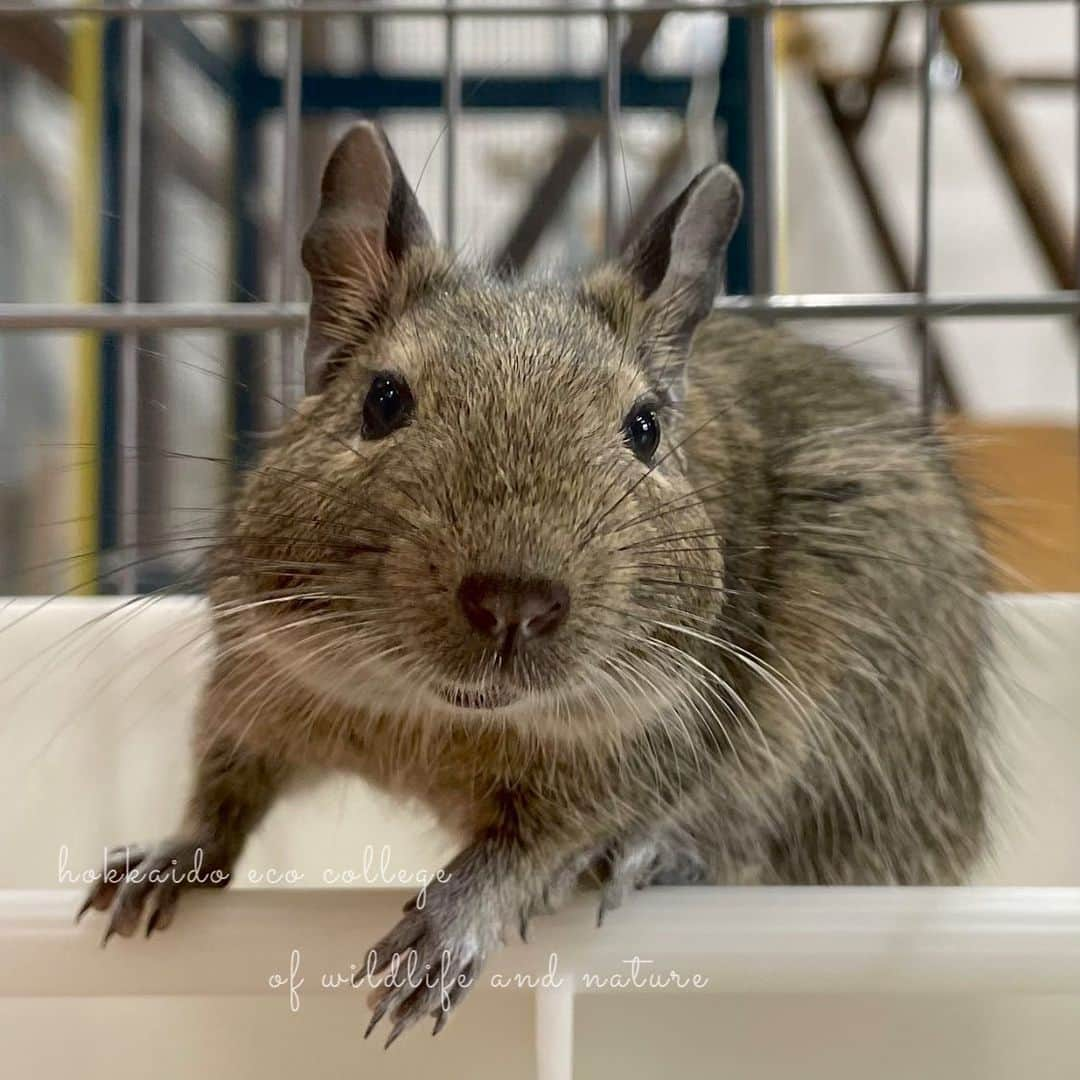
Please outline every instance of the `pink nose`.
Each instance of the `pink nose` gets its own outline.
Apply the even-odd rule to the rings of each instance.
[[[525,581],[496,576],[470,575],[463,579],[458,589],[458,600],[464,615],[475,630],[495,641],[500,652],[505,654],[533,639],[550,634],[564,621],[570,605],[569,593],[563,583],[540,579]]]

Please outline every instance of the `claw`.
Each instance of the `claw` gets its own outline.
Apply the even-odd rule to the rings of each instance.
[[[157,892],[156,903],[147,920],[146,937],[150,937],[152,933],[164,931],[171,925],[176,911],[178,896],[178,891],[175,886],[170,887],[166,886]]]
[[[94,895],[92,891],[84,901],[76,913],[74,921],[77,926],[85,914],[93,905]]]
[[[436,1012],[436,1019],[431,1036],[437,1036],[446,1024],[449,1014],[449,1008],[444,1008],[440,1007]]]
[[[624,894],[610,884],[602,890],[597,913],[597,928],[602,926],[608,914],[616,910],[622,905]]]
[[[389,1037],[384,1045],[384,1049],[388,1048],[403,1032],[412,1026],[426,1014],[430,1008],[431,988],[421,985],[401,1001],[394,1013],[394,1025]]]
[[[392,951],[388,951],[385,959],[380,961],[378,948],[372,948],[365,958],[364,971],[369,972],[372,978],[382,973],[383,971],[391,961],[393,955]]]
[[[485,949],[507,928],[505,918],[510,915],[512,928],[515,914],[523,940],[528,941],[529,917],[535,912],[526,901],[516,909],[501,909],[497,928],[475,924],[470,908],[471,896],[458,897],[436,891],[429,894],[430,906],[419,902],[419,895],[405,904],[400,921],[367,952],[363,971],[353,973],[354,986],[367,975],[373,989],[367,1000],[373,1009],[363,1037],[367,1039],[386,1017],[389,1032],[383,1045],[387,1049],[418,1021],[433,1019],[432,1035],[438,1034],[446,1024],[449,1010],[457,1004],[467,987],[446,987],[446,981],[467,978],[481,960]],[[440,959],[444,967],[441,984],[433,985],[430,980],[440,971]],[[377,984],[374,976],[382,976]]]
[[[107,928],[101,940],[101,947],[105,947],[114,934],[130,938],[139,930],[144,912],[148,912],[145,933],[147,937],[166,930],[174,919],[178,898],[185,885],[154,880],[154,873],[171,868],[189,869],[201,860],[206,847],[193,838],[189,841],[171,841],[147,852],[133,845],[111,851],[107,857],[102,876],[95,881],[75,916],[77,924],[91,907],[108,914]],[[228,863],[223,852],[212,848],[205,864],[206,869],[227,872]]]
[[[391,995],[387,994],[379,1002],[374,1009],[372,1017],[365,1031],[364,1038],[367,1039],[371,1034],[388,1009],[392,1000]]]
[[[407,1018],[403,1018],[397,1021],[384,1045],[384,1050],[388,1049],[392,1044],[408,1026]]]

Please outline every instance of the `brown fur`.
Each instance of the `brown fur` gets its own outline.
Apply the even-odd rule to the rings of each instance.
[[[274,796],[293,778],[323,768],[349,768],[384,789],[425,803],[463,838],[447,884],[374,949],[379,963],[413,945],[428,961],[442,949],[460,971],[474,972],[505,931],[557,902],[587,869],[599,874],[610,906],[629,885],[658,881],[809,883],[939,883],[960,881],[984,848],[985,565],[978,533],[943,446],[891,392],[842,357],[742,319],[713,314],[698,329],[687,361],[669,294],[662,304],[645,294],[631,264],[607,267],[577,286],[499,282],[424,245],[384,258],[379,237],[362,230],[348,236],[356,276],[306,250],[322,307],[314,330],[335,365],[326,392],[308,398],[244,485],[216,560],[211,594],[218,654],[198,723],[199,778],[180,841],[215,845],[227,867]],[[455,586],[469,572],[561,579],[573,601],[558,633],[500,665],[458,610]],[[403,373],[417,400],[414,422],[382,440],[360,438],[360,407],[375,370]],[[664,437],[650,469],[624,446],[620,425],[632,404],[648,396],[658,401]],[[434,1002],[383,994],[374,1019],[390,1010],[399,1030]],[[446,688],[517,699],[502,707],[469,710],[448,704]],[[113,927],[129,933],[143,904],[119,900]]]

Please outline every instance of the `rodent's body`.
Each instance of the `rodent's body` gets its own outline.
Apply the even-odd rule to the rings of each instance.
[[[983,850],[988,737],[984,716],[987,649],[985,600],[986,564],[979,531],[941,438],[928,432],[897,395],[846,358],[742,320],[714,317],[699,332],[692,367],[706,412],[731,399],[746,418],[744,433],[734,435],[744,469],[757,478],[745,488],[746,508],[715,507],[718,528],[733,538],[725,572],[730,599],[723,621],[745,649],[801,689],[799,709],[770,681],[728,660],[729,676],[742,687],[780,767],[762,763],[761,789],[750,797],[748,821],[729,838],[730,822],[717,801],[713,835],[734,852],[735,869],[774,883],[949,883],[962,881]],[[706,484],[710,463],[693,459],[689,468]],[[740,522],[753,522],[739,540]]]
[[[406,953],[454,978],[472,976],[504,934],[553,906],[587,874],[600,879],[603,909],[650,882],[949,883],[961,880],[984,850],[986,578],[978,532],[943,445],[892,392],[843,357],[743,319],[709,313],[724,248],[739,211],[738,181],[723,166],[702,172],[621,261],[575,286],[500,282],[433,250],[426,224],[382,135],[365,125],[346,136],[326,170],[322,207],[303,249],[314,288],[308,347],[314,389],[240,491],[211,574],[216,658],[198,721],[196,783],[181,833],[144,860],[229,868],[278,792],[309,775],[347,768],[400,797],[420,800],[463,839],[448,876],[371,951],[375,971]],[[398,1032],[425,1013],[443,1019],[458,996],[394,987],[379,990],[374,1022],[389,1011]],[[152,887],[132,882],[95,888],[88,903],[113,909],[109,932],[133,933]],[[171,921],[178,887],[156,890],[151,927]]]
[[[704,620],[683,646],[733,688],[746,706],[659,709],[642,724],[605,739],[588,730],[539,733],[531,723],[468,723],[455,710],[352,707],[324,697],[330,673],[319,673],[314,689],[241,647],[204,709],[215,740],[229,724],[247,748],[300,772],[323,768],[347,769],[399,797],[418,799],[465,838],[499,826],[507,791],[541,817],[562,816],[568,832],[580,818],[580,845],[604,859],[607,845],[656,832],[674,847],[692,849],[703,881],[784,883],[941,883],[961,881],[983,844],[984,560],[978,534],[939,438],[926,434],[896,394],[843,357],[742,318],[715,315],[697,331],[687,399],[688,427],[705,429],[685,447],[690,486],[723,493],[705,504],[723,544],[725,604],[715,619]],[[646,590],[670,596],[655,554],[638,569]],[[273,686],[272,700],[258,701],[259,723],[251,724],[251,686]],[[704,640],[716,636],[749,658],[750,667]],[[718,413],[726,422],[710,430],[707,418]]]

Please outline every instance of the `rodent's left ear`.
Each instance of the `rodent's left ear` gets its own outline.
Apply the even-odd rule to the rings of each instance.
[[[727,164],[716,164],[701,171],[672,203],[656,217],[621,259],[621,267],[636,283],[641,293],[658,313],[664,336],[685,347],[698,324],[710,311],[720,284],[726,248],[739,220],[743,202],[742,187],[736,174]]]
[[[366,120],[350,128],[338,143],[323,172],[319,209],[303,240],[302,258],[313,285],[305,364],[309,392],[320,390],[325,382],[328,359],[347,337],[374,327],[383,313],[399,267],[411,249],[433,245],[432,231],[386,136],[378,126]]]

